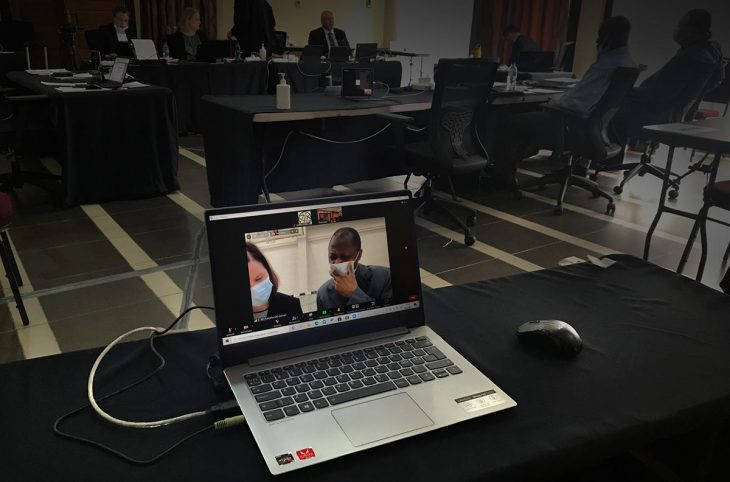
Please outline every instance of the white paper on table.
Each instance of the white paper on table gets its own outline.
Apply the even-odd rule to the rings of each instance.
[[[563,91],[559,90],[550,89],[538,88],[531,88],[525,91],[526,93],[537,94],[552,94],[563,93]]]
[[[41,84],[46,86],[57,87],[78,87],[79,85],[78,83],[60,82],[53,82],[41,81]]]
[[[541,80],[543,81],[567,84],[572,84],[576,83],[580,81],[580,79],[575,78],[563,77],[559,77],[557,78],[548,78]]]
[[[94,77],[93,75],[87,72],[83,73],[81,73],[73,74],[72,78],[78,80],[90,79]]]
[[[25,72],[29,74],[34,75],[49,76],[54,73],[72,73],[66,69],[27,69]]]
[[[58,87],[54,90],[56,90],[63,93],[68,93],[91,92],[96,92],[104,90],[111,90],[106,88],[98,89],[89,89],[73,87]]]
[[[146,87],[149,85],[137,81],[133,81],[133,82],[124,83],[123,88],[135,88]]]

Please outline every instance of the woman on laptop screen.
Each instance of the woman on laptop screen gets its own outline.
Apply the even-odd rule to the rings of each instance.
[[[247,242],[246,246],[250,288],[254,323],[281,315],[302,315],[302,310],[299,300],[295,297],[278,292],[279,279],[266,258],[255,244]]]

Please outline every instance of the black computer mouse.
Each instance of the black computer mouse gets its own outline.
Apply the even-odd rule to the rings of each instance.
[[[582,341],[576,330],[569,324],[560,320],[535,320],[520,325],[517,330],[517,335],[520,340],[529,345],[537,347],[553,353],[558,356],[566,357],[572,357],[578,354],[582,348]]]

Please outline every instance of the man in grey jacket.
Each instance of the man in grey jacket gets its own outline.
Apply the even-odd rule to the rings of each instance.
[[[317,291],[317,306],[319,310],[330,309],[375,301],[382,302],[392,298],[392,293],[390,269],[386,267],[365,265],[360,262],[363,254],[360,235],[354,228],[345,227],[337,230],[331,237],[328,248],[328,255],[331,279],[327,280]]]

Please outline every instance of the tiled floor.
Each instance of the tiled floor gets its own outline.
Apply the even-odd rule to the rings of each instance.
[[[23,290],[32,325],[23,328],[13,302],[6,296],[0,306],[0,363],[103,345],[133,327],[169,324],[184,306],[184,289],[189,286],[193,304],[212,305],[211,280],[202,220],[203,209],[209,208],[204,153],[199,136],[181,138],[180,174],[182,192],[145,200],[116,202],[59,210],[48,204],[43,193],[30,186],[18,192],[17,215],[10,232],[25,283]],[[617,202],[615,217],[604,215],[605,203],[575,188],[568,191],[566,210],[562,217],[552,214],[554,188],[529,193],[520,201],[504,193],[481,192],[471,186],[460,192],[465,199],[463,210],[474,208],[480,212],[475,232],[478,242],[472,247],[465,247],[457,228],[437,217],[416,221],[424,290],[557,266],[562,258],[623,252],[641,256],[646,232],[655,213],[661,181],[647,176],[633,179]],[[675,270],[692,222],[669,215],[664,216],[653,241],[650,260],[669,269]],[[721,265],[721,257],[730,238],[730,230],[713,224],[709,227],[710,253],[703,283],[716,289],[726,267]],[[293,199],[349,192],[364,192],[400,189],[402,177],[363,182],[334,188],[293,193],[278,193],[277,199]],[[701,203],[702,176],[694,175],[683,182],[677,206],[696,211]],[[213,327],[213,314],[196,312],[188,320],[187,329]],[[696,246],[685,273],[695,273],[700,252]],[[598,181],[609,190],[620,178],[602,174]],[[730,179],[730,161],[723,161],[719,178]],[[527,180],[540,165],[527,164],[521,174]],[[687,165],[688,152],[679,151],[678,169]],[[196,276],[192,277],[194,257],[200,257]],[[667,151],[662,148],[655,157],[660,164]],[[718,211],[717,216],[730,222],[730,214]],[[3,292],[9,293],[5,277],[1,278]],[[417,180],[411,180],[410,188],[417,188]]]

